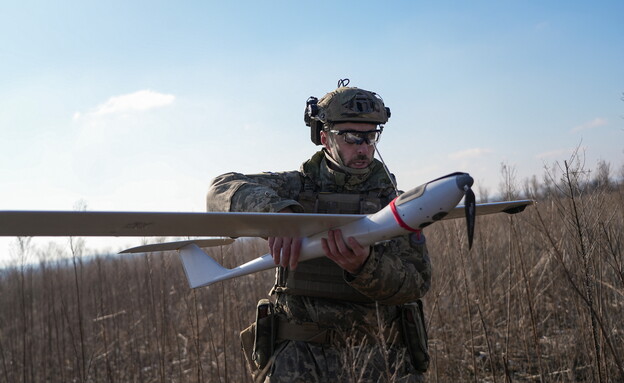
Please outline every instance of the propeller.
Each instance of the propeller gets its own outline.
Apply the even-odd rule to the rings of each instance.
[[[469,245],[469,249],[471,249],[473,242],[474,230],[475,226],[476,210],[476,200],[475,195],[470,186],[464,184],[465,198],[465,214],[466,218],[468,239]]]

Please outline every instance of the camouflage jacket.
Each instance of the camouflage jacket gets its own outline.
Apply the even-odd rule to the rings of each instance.
[[[356,324],[377,325],[378,309],[384,326],[390,324],[397,316],[396,305],[412,302],[423,296],[430,287],[431,267],[424,239],[410,234],[376,244],[360,272],[356,276],[344,271],[345,282],[377,303],[359,303],[319,298],[278,294],[277,304],[279,309],[290,320],[297,322],[315,322],[322,326],[334,327],[337,323],[349,326]],[[302,165],[299,171],[245,175],[237,173],[227,173],[214,179],[207,195],[207,211],[278,212],[288,206],[296,212],[305,212],[297,200],[305,185],[314,184],[317,192],[344,193],[362,193],[373,191],[384,194],[391,200],[395,195],[390,181],[379,161],[375,159],[366,175],[349,175],[331,169],[327,164],[324,152],[320,151]]]

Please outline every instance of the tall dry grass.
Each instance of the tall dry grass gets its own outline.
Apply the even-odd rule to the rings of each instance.
[[[258,299],[265,296],[274,275],[269,271],[227,282],[209,288],[190,290],[177,256],[172,253],[124,257],[96,257],[87,262],[82,262],[80,244],[73,246],[73,256],[58,248],[38,249],[28,248],[28,240],[23,240],[23,259],[40,259],[37,265],[29,265],[24,262],[0,272],[0,382],[20,382],[240,382],[248,379],[238,336],[240,329],[247,326]],[[217,249],[212,254],[231,267],[264,251],[263,241],[243,241],[227,248]],[[62,260],[50,260],[51,256],[71,256]]]
[[[432,226],[427,237],[435,268],[433,287],[426,300],[429,314],[430,349],[433,358],[428,380],[437,382],[466,381],[510,382],[515,381],[569,382],[623,382],[624,378],[621,359],[624,352],[624,257],[624,190],[621,185],[593,183],[592,174],[575,161],[549,170],[546,184],[531,192],[539,203],[521,214],[478,217],[474,250],[467,251],[463,222],[444,222]],[[502,191],[512,193],[520,188],[507,183],[514,180],[504,177],[507,181]]]
[[[433,382],[623,382],[624,338],[624,191],[622,186],[598,181],[575,160],[549,170],[544,183],[530,182],[516,186],[512,168],[504,168],[502,193],[511,196],[532,195],[540,202],[519,215],[478,217],[474,248],[468,252],[464,223],[460,220],[437,223],[429,227],[426,232],[434,269],[434,285],[425,300],[432,360],[427,380]],[[26,238],[20,238],[15,266],[0,271],[0,382],[251,382],[240,347],[238,333],[253,320],[256,300],[265,297],[274,280],[272,270],[190,291],[176,253],[84,259],[84,245],[74,239],[69,249],[54,247],[35,249]],[[211,254],[230,267],[266,252],[263,240],[242,240],[229,247],[212,249]]]

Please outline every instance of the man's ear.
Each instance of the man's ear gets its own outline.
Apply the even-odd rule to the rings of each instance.
[[[321,130],[320,133],[320,139],[321,143],[326,149],[330,149],[329,147],[329,143],[328,141],[329,139],[327,135],[328,133],[325,131]]]

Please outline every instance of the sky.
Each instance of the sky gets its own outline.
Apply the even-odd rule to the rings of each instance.
[[[231,171],[250,173],[296,169],[319,148],[313,145],[302,117],[307,97],[320,97],[335,88],[339,78],[350,78],[350,85],[377,92],[393,113],[378,145],[382,156],[396,178],[404,191],[453,171],[470,172],[477,186],[496,195],[502,163],[512,168],[519,182],[568,159],[578,148],[590,170],[600,161],[608,161],[616,177],[624,165],[624,2],[620,1],[329,1],[248,1],[226,2],[204,1],[23,1],[0,2],[0,210],[71,210],[81,207],[90,210],[199,212],[205,210],[205,195],[212,177]],[[86,239],[86,248],[119,250],[142,243],[142,239]],[[16,238],[0,238],[0,261],[17,257]],[[52,241],[43,237],[39,247]],[[59,239],[60,246],[67,246],[67,239]]]

